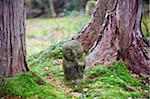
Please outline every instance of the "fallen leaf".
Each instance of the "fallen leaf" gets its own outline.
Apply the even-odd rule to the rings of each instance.
[[[93,86],[93,84],[88,84],[88,86]]]
[[[47,67],[44,68],[45,71],[49,71],[50,69]]]
[[[100,92],[104,91],[104,89],[94,89],[94,92]]]
[[[77,92],[72,92],[71,95],[77,97],[81,96],[81,93]]]
[[[46,79],[50,79],[54,78],[54,75],[51,74],[47,76]]]
[[[147,84],[146,82],[145,86],[149,86],[148,82]]]
[[[133,73],[130,69],[129,72],[129,73]]]
[[[59,65],[63,65],[61,64],[63,63],[61,59],[59,59],[55,61],[55,64]]]
[[[136,89],[132,86],[128,86],[128,90],[135,91],[139,91]]]
[[[127,98],[130,99],[132,99],[132,97]]]
[[[135,78],[137,78],[137,74],[133,74],[131,75]]]
[[[85,94],[88,90],[88,88],[85,88],[82,90]]]
[[[66,87],[65,90],[67,93],[70,93],[71,89]]]

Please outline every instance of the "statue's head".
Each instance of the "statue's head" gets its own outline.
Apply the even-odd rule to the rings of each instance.
[[[72,40],[73,41],[69,41],[65,44],[64,45],[62,50],[63,52],[64,57],[68,60],[73,61],[76,57],[78,59],[82,56],[83,52],[83,47],[82,46],[78,41]]]

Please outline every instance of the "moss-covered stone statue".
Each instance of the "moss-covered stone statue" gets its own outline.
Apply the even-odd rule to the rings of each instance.
[[[85,8],[86,14],[91,15],[92,15],[92,13],[95,7],[96,1],[94,0],[90,0],[86,3],[86,7]]]
[[[65,43],[62,49],[63,55],[64,56],[63,61],[63,67],[65,78],[68,81],[72,83],[78,83],[83,77],[85,66],[85,58],[83,49],[82,45],[77,41],[73,40],[71,41],[67,41],[69,42]]]

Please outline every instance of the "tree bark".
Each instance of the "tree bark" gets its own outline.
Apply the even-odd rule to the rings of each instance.
[[[26,59],[26,54],[25,37],[25,13],[24,4],[24,0],[0,0],[0,75],[9,76],[14,76],[21,73],[29,70],[27,66]]]
[[[140,26],[141,24],[142,1],[143,0],[98,0],[94,11],[91,19],[88,25],[76,36],[73,39],[80,41],[84,48],[85,52],[87,52],[92,49],[91,53],[87,56],[87,62],[86,66],[89,67],[97,65],[101,65],[110,63],[113,61],[118,60],[122,60],[127,64],[128,68],[135,72],[136,73],[143,75],[149,75],[150,63],[150,49],[144,40],[143,34],[142,34]]]

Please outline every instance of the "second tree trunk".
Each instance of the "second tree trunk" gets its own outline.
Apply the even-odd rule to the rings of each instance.
[[[113,61],[118,60],[122,60],[127,64],[128,68],[137,73],[141,75],[149,75],[150,61],[150,49],[148,48],[148,44],[145,43],[143,35],[140,28],[142,8],[142,0],[98,0],[96,6],[95,11],[94,11],[90,22],[89,23],[74,39],[80,41],[84,48],[85,52],[88,52],[92,47],[92,52],[88,55],[87,60],[87,65],[85,66],[89,67],[97,65],[101,65],[110,63]]]

